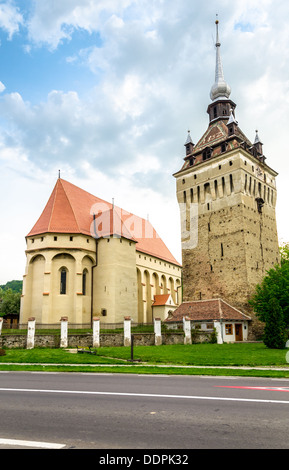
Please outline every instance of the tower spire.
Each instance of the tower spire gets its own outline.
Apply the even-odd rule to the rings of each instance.
[[[220,48],[221,44],[219,38],[219,22],[218,17],[215,22],[216,26],[216,61],[215,78],[215,82],[211,89],[210,96],[213,102],[219,99],[229,99],[231,92],[231,88],[226,82],[224,78],[223,68],[221,59]]]

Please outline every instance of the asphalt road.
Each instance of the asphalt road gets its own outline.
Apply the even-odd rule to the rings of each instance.
[[[289,380],[206,377],[96,374],[0,372],[0,449],[23,448],[104,449],[283,449],[289,449]]]

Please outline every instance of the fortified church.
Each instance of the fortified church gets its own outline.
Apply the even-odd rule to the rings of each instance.
[[[40,217],[26,238],[27,244],[27,263],[24,277],[20,319],[20,323],[27,323],[29,317],[34,317],[37,324],[48,324],[59,323],[61,317],[67,317],[70,323],[82,325],[91,324],[93,316],[99,316],[102,323],[122,323],[125,316],[130,316],[134,322],[149,323],[153,321],[153,303],[159,312],[167,312],[179,303],[181,282],[181,266],[170,252],[149,221],[141,218],[94,196],[67,181],[59,178]]]
[[[210,94],[211,102],[208,106],[209,124],[203,136],[194,144],[189,130],[185,146],[185,158],[181,169],[175,173],[177,196],[181,214],[182,240],[182,268],[172,255],[149,222],[114,206],[59,178],[40,218],[27,236],[27,264],[24,279],[20,323],[26,323],[29,317],[34,316],[38,324],[58,323],[61,316],[67,316],[71,323],[89,324],[94,316],[100,316],[102,322],[114,323],[123,321],[125,315],[138,322],[153,322],[155,307],[164,306],[162,320],[169,322],[182,321],[185,316],[205,328],[219,323],[219,338],[232,341],[247,339],[252,316],[247,302],[257,283],[261,282],[267,270],[279,262],[279,254],[275,212],[276,200],[276,173],[267,163],[257,130],[253,144],[240,129],[235,115],[236,105],[230,98],[231,90],[224,77],[220,53],[219,22],[216,20],[216,60],[215,81]]]

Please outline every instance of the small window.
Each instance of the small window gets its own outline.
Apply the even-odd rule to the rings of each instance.
[[[54,241],[57,241],[57,236],[54,236]]]
[[[65,295],[66,294],[67,286],[67,270],[64,268],[61,269],[60,278],[60,293],[61,295]]]
[[[83,272],[82,279],[82,294],[85,295],[86,295],[86,291],[87,279],[87,271],[86,268]]]
[[[101,315],[103,316],[107,316],[107,310],[105,309],[101,309]]]
[[[225,329],[226,335],[232,335],[233,333],[233,325],[231,324],[225,324]]]
[[[73,241],[73,236],[70,236],[70,241]]]

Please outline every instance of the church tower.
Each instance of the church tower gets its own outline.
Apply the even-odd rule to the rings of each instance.
[[[220,297],[246,312],[248,307],[248,298],[269,269],[279,262],[279,254],[275,212],[276,198],[276,172],[267,164],[263,151],[263,145],[257,132],[253,143],[242,133],[235,116],[236,104],[230,99],[231,89],[225,81],[220,53],[219,24],[217,19],[216,24],[216,63],[215,80],[210,93],[211,102],[208,107],[209,123],[207,130],[198,142],[194,144],[189,130],[185,145],[185,155],[183,167],[175,174],[178,200],[181,214],[182,234],[183,288],[183,301],[202,300]]]

